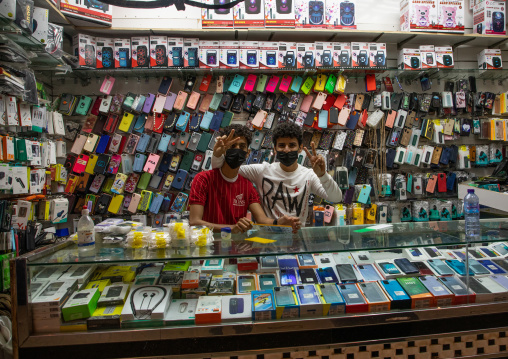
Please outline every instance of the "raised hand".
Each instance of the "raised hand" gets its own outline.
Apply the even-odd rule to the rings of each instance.
[[[304,146],[304,150],[306,153],[308,158],[309,158],[312,168],[317,176],[321,177],[326,174],[326,164],[324,159],[323,156],[317,154],[314,142],[311,142],[312,152],[312,153],[305,147]]]
[[[226,150],[230,148],[234,143],[238,142],[241,138],[239,137],[233,138],[234,134],[234,130],[233,128],[228,136],[224,136],[218,137],[214,146],[213,153],[215,157],[219,157],[225,154]]]

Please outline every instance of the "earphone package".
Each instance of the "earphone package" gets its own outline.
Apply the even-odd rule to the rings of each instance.
[[[163,320],[169,307],[172,296],[172,289],[170,286],[154,285],[137,285],[132,286],[121,314],[121,318],[122,322],[127,321],[150,320]]]

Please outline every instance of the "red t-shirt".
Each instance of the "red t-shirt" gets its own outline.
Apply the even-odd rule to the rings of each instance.
[[[228,182],[222,176],[219,169],[210,170],[198,173],[193,180],[189,198],[189,205],[198,204],[204,206],[203,220],[215,224],[228,224],[233,225],[237,223],[240,218],[245,217],[250,204],[255,203],[260,203],[260,198],[252,183],[240,175],[235,182]]]

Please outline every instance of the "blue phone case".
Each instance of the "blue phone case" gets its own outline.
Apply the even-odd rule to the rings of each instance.
[[[314,285],[310,284],[308,285],[300,285],[296,286],[297,291],[299,298],[301,304],[320,304],[320,300]]]
[[[176,129],[180,131],[185,131],[187,126],[188,121],[190,117],[190,114],[187,112],[183,111],[180,115],[176,124]]]
[[[354,110],[356,111],[352,111],[346,124],[346,128],[353,130],[355,129],[359,120],[361,113],[362,112],[358,111]]]
[[[320,110],[318,118],[318,127],[322,129],[327,129],[328,127],[328,118],[329,112],[325,110]]]
[[[110,138],[110,136],[108,135],[102,135],[98,143],[95,151],[97,154],[101,154],[105,152],[109,142]]]
[[[164,197],[162,194],[158,193],[153,197],[153,198],[149,208],[149,212],[156,214],[159,213]]]
[[[293,78],[293,82],[292,82],[290,90],[293,92],[298,93],[300,90],[303,80],[303,78],[299,76],[297,76]]]
[[[386,262],[384,263],[380,263],[380,266],[383,271],[388,274],[399,274],[401,273],[397,267],[392,263]]]
[[[158,147],[158,151],[165,152],[167,151],[169,143],[171,139],[171,135],[164,133],[163,133],[159,142]]]
[[[188,198],[188,196],[186,193],[182,192],[180,192],[171,206],[171,211],[174,212],[181,212]]]
[[[218,131],[220,130],[220,126],[222,122],[224,115],[225,114],[221,111],[215,111],[213,115],[213,117],[210,124],[209,129],[214,131]]]
[[[372,189],[370,185],[364,185],[360,193],[358,198],[358,202],[365,204],[367,203],[370,198],[371,189]]]
[[[242,76],[238,74],[236,74],[233,79],[228,89],[228,91],[236,95],[240,90],[244,80],[244,76]]]
[[[133,167],[133,171],[136,172],[143,172],[143,168],[147,158],[147,156],[143,154],[137,153],[135,156]]]
[[[179,169],[181,170],[178,170],[174,180],[173,179],[172,186],[173,188],[178,190],[182,190],[184,186],[187,179],[188,173],[187,171],[183,170]]]
[[[167,172],[168,171],[171,164],[172,158],[172,154],[168,153],[164,153],[161,161],[159,165],[159,171],[163,172]]]
[[[294,269],[299,267],[298,264],[298,262],[295,257],[294,259],[293,257],[289,258],[282,257],[277,259],[279,268],[282,269]]]
[[[195,114],[191,117],[190,121],[189,128],[190,131],[199,131],[199,127],[203,116],[202,114]]]
[[[210,129],[210,125],[214,114],[208,111],[203,115],[200,126],[201,130],[207,131]]]
[[[316,271],[322,284],[329,283],[338,283],[339,281],[332,267],[327,267],[325,268],[318,268],[317,271]]]
[[[141,135],[136,148],[136,151],[141,152],[145,152],[148,145],[151,137],[149,134],[145,133],[141,134]]]
[[[448,191],[452,191],[455,189],[455,185],[456,175],[455,173],[449,173],[447,177],[446,185]]]
[[[133,132],[139,133],[143,133],[145,128],[145,123],[147,119],[147,115],[146,114],[142,114],[137,117],[136,121],[134,121]]]
[[[143,106],[144,108],[144,103],[146,99],[147,98],[143,95],[139,95],[139,97],[140,99],[135,108],[132,108],[132,110],[138,113],[142,112]]]

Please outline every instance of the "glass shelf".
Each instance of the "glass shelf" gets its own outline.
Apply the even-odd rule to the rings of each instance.
[[[392,78],[397,76],[401,82],[406,81],[412,81],[416,80],[425,74],[431,79],[444,80],[455,80],[468,77],[473,76],[481,80],[492,80],[503,81],[508,78],[508,69],[490,70],[468,69],[442,69],[414,70],[402,70],[395,68],[330,68],[308,69],[270,69],[266,70],[252,69],[212,69],[190,68],[131,68],[107,70],[108,69],[91,69],[79,68],[73,70],[71,74],[65,75],[83,80],[90,80],[94,78],[102,78],[107,75],[133,78],[161,77],[166,75],[183,77],[187,75],[192,75],[197,76],[206,74],[219,75],[227,75],[256,73],[273,74],[290,74],[304,76],[310,76],[322,73],[342,73],[350,79],[354,79],[365,78],[366,75],[373,74],[379,79],[386,77]],[[55,74],[55,76],[65,76],[62,74]]]
[[[45,49],[46,45],[42,43],[17,25],[10,19],[1,14],[0,15],[0,33],[3,33],[6,37],[15,42],[25,50],[35,52],[38,56],[30,59],[31,63],[30,67],[35,70],[48,70],[57,71],[59,66],[64,65],[62,60],[48,53]]]
[[[42,250],[33,255],[27,255],[28,265],[90,264],[108,262],[124,263],[129,262],[153,262],[171,260],[190,260],[216,257],[225,258],[235,258],[253,256],[269,256],[285,254],[347,252],[365,250],[386,250],[430,246],[453,246],[466,244],[465,237],[464,221],[451,221],[449,222],[415,222],[391,224],[382,228],[378,225],[368,225],[333,227],[317,227],[303,228],[296,234],[277,234],[259,231],[245,235],[234,235],[232,241],[225,241],[220,238],[220,234],[216,234],[214,244],[208,247],[174,248],[157,250],[141,249],[125,249],[119,246],[97,243],[95,254],[85,257],[79,255],[77,245],[71,241]],[[482,237],[477,243],[492,242],[508,240],[508,219],[490,219],[481,221]],[[252,241],[253,237],[270,238],[276,242],[266,244]]]

